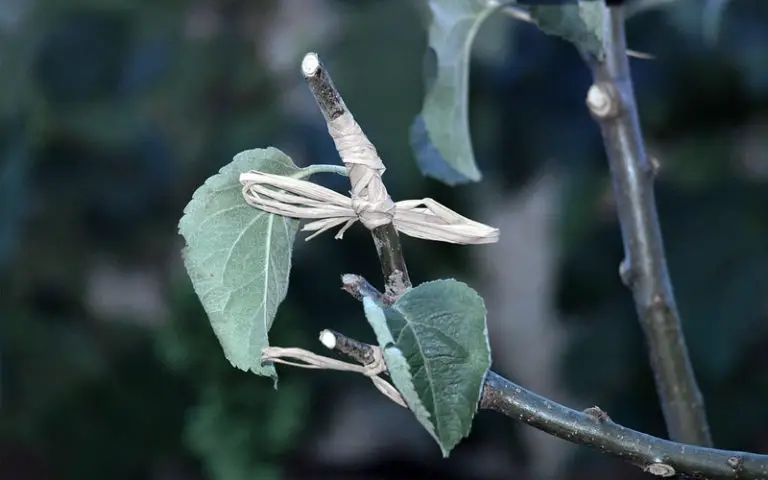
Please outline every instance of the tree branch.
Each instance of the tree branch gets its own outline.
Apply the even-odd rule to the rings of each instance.
[[[488,372],[479,408],[493,410],[562,439],[600,451],[625,460],[638,466],[645,471],[658,476],[671,476],[677,474],[686,474],[698,478],[714,478],[749,479],[768,478],[768,455],[714,449],[683,444],[651,436],[616,424],[598,409],[594,407],[583,412],[576,411],[529,391],[493,372]]]
[[[411,283],[399,239],[398,233],[393,224],[389,223],[376,228],[371,231],[381,265],[383,274],[386,284],[385,293],[389,299],[394,299],[400,296],[411,287]],[[320,61],[315,53],[308,53],[302,63],[302,70],[311,91],[326,121],[329,122],[338,118],[348,111],[340,94],[336,88],[329,74]]]
[[[605,7],[604,41],[605,59],[587,58],[593,75],[594,83],[588,93],[587,104],[601,130],[613,180],[613,188],[624,244],[625,258],[620,267],[621,276],[625,284],[631,289],[649,349],[650,360],[670,439],[691,444],[707,446],[712,445],[703,402],[690,361],[669,277],[661,233],[657,216],[653,187],[655,170],[646,157],[639,122],[626,50],[623,12],[621,7]]]
[[[559,438],[623,459],[656,476],[663,477],[684,474],[697,478],[754,479],[768,478],[768,455],[723,450],[687,445],[651,436],[622,426],[612,421],[605,412],[596,407],[580,412],[538,395],[493,372],[488,372],[478,408],[495,411]],[[332,332],[335,338],[329,348],[345,355],[364,365],[373,357],[372,346],[345,336],[337,332]],[[347,274],[344,289],[358,299],[371,293],[368,289],[368,283],[362,276]],[[358,285],[362,290],[354,292]]]

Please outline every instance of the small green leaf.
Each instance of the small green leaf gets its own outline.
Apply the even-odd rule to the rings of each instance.
[[[558,36],[573,43],[579,50],[593,55],[599,60],[604,59],[604,32],[603,27],[604,23],[605,7],[603,1],[587,0],[579,0],[578,2],[556,5],[531,5],[530,10],[531,17],[542,31],[548,34]]]
[[[418,165],[422,173],[450,185],[480,181],[481,174],[475,162],[468,120],[468,102],[469,62],[473,40],[482,23],[500,6],[487,6],[490,2],[478,0],[429,0],[429,5],[432,15],[429,31],[429,46],[425,62],[429,72],[425,72],[428,86],[422,110],[411,127],[411,142]]]
[[[287,292],[293,244],[298,228],[298,220],[271,214],[251,207],[244,200],[238,175],[253,170],[282,175],[294,175],[300,170],[287,155],[273,148],[244,151],[235,156],[233,161],[207,180],[193,195],[179,224],[179,231],[187,242],[183,252],[184,262],[196,293],[200,299],[227,359],[237,368],[278,379],[274,366],[261,364],[261,350],[268,346],[268,335],[279,306]]]
[[[418,420],[436,440],[445,456],[470,432],[486,375],[490,368],[491,360],[486,323],[486,310],[482,298],[466,284],[450,279],[424,283],[408,291],[390,307],[381,308],[369,298],[363,299],[366,315],[375,332],[394,385],[400,392]]]
[[[448,453],[440,440],[436,435],[434,426],[429,413],[423,405],[415,388],[409,364],[401,351],[395,345],[395,341],[389,329],[384,311],[376,302],[369,297],[364,297],[363,302],[366,317],[373,328],[382,351],[387,368],[394,385],[400,393],[408,406],[418,420],[440,445],[444,455],[447,456]]]

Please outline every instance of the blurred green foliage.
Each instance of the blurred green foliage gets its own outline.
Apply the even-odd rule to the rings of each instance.
[[[279,459],[294,445],[297,434],[302,431],[308,418],[310,394],[309,386],[294,375],[282,376],[279,385],[280,396],[273,388],[272,381],[257,380],[236,369],[224,358],[218,341],[209,332],[210,328],[193,292],[186,288],[174,294],[180,309],[166,327],[160,330],[159,353],[177,373],[197,387],[198,403],[187,412],[184,437],[189,447],[204,459],[213,479],[279,478]],[[296,342],[298,333],[279,327],[300,320],[289,312],[282,311],[279,317],[280,321],[272,332],[272,337],[278,345]]]

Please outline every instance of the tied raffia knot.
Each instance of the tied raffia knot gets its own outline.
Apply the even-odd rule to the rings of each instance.
[[[371,379],[373,383],[379,391],[396,403],[407,408],[405,401],[395,387],[382,378],[380,374],[388,372],[381,349],[377,346],[372,346],[373,360],[365,365],[354,364],[331,358],[322,356],[300,348],[287,348],[270,346],[263,349],[261,358],[262,362],[278,363],[303,368],[333,370],[360,373]]]
[[[351,198],[351,205],[352,209],[365,227],[371,230],[387,224],[393,223],[396,211],[396,204],[392,202],[390,198],[383,200],[374,202],[360,197],[354,198]]]
[[[369,230],[391,223],[399,232],[416,238],[460,244],[480,244],[497,242],[499,235],[498,229],[471,220],[429,198],[393,202],[386,190],[381,178],[385,168],[376,150],[350,113],[346,112],[336,119],[328,122],[330,134],[348,171],[351,185],[351,198],[306,180],[254,171],[241,174],[240,181],[243,186],[243,196],[249,205],[267,212],[293,218],[313,220],[302,227],[302,231],[313,231],[306,241],[334,227],[341,226],[334,238],[341,239],[346,230],[359,220]]]

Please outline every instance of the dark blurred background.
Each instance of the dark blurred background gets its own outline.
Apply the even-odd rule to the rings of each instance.
[[[471,125],[484,182],[451,189],[419,175],[408,144],[408,128],[423,99],[422,59],[427,37],[412,0],[70,0],[0,0],[0,477],[4,480],[82,479],[149,480],[334,479],[388,479],[417,476],[451,479],[542,479],[645,478],[633,467],[547,436],[493,413],[479,412],[472,435],[446,460],[410,414],[381,396],[362,375],[283,368],[278,392],[269,380],[235,370],[226,361],[181,265],[177,222],[194,189],[241,150],[272,145],[290,153],[298,164],[339,162],[320,115],[298,72],[301,56],[310,49],[321,53],[346,101],[388,164],[386,179],[394,199],[432,197],[472,217],[501,228],[502,240],[493,246],[459,247],[403,239],[414,282],[454,276],[473,285],[487,300],[495,369],[531,389],[579,409],[598,404],[617,422],[660,436],[665,431],[631,297],[618,278],[621,243],[600,136],[583,104],[590,76],[572,46],[500,15],[488,21],[477,40],[471,74]],[[678,0],[634,16],[628,23],[630,48],[655,55],[655,60],[632,60],[647,149],[661,163],[657,197],[669,262],[693,362],[705,396],[715,442],[720,447],[768,452],[768,3],[761,0],[735,0],[712,22],[713,1]],[[358,225],[339,242],[329,233],[308,243],[298,236],[289,296],[281,308],[272,337],[274,344],[322,350],[315,335],[326,326],[371,341],[359,304],[339,290],[341,273],[360,273],[380,285],[376,255],[366,231]],[[344,178],[318,177],[325,185],[345,191]]]

